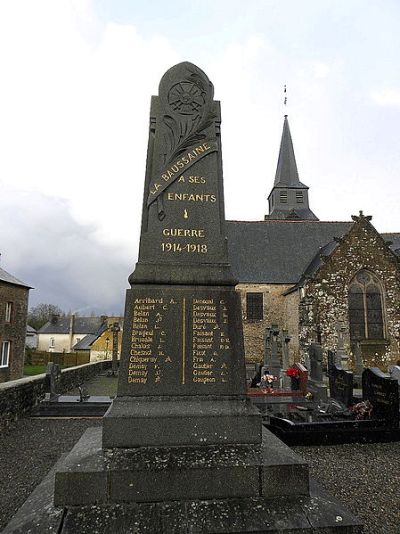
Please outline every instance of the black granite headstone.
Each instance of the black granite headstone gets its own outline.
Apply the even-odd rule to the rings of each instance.
[[[353,373],[336,365],[334,365],[330,368],[329,379],[330,397],[335,399],[341,402],[347,406],[349,406],[352,404],[353,396]]]
[[[399,423],[399,404],[398,383],[388,375],[384,373],[378,368],[366,368],[362,375],[362,380],[363,400],[369,400],[373,407],[372,414],[374,418],[383,419],[387,421],[388,425],[397,427]]]

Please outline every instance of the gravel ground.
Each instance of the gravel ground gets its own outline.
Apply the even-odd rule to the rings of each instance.
[[[26,418],[19,421],[0,433],[0,531],[4,528],[10,519],[48,472],[63,452],[69,451],[74,445],[86,428],[101,424],[101,419],[33,419]]]
[[[309,462],[311,476],[328,490],[330,494],[335,496],[364,522],[364,533],[375,534],[400,534],[400,445],[397,441],[392,443],[356,444],[345,444],[332,446],[306,447],[292,447],[296,452]]]
[[[334,495],[365,523],[365,532],[371,534],[400,534],[400,443],[382,443],[380,444],[358,444],[316,447],[295,447],[294,450],[309,461],[312,476]],[[101,425],[101,419],[23,419],[14,424],[8,429],[0,433],[0,531],[4,528],[12,516],[50,469],[62,453],[71,449],[87,427]]]

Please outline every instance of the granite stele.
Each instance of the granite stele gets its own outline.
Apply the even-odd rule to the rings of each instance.
[[[261,425],[261,415],[246,396],[244,354],[240,304],[228,259],[225,229],[220,130],[220,103],[213,100],[213,86],[203,71],[191,63],[184,62],[169,69],[160,81],[159,96],[152,98],[139,260],[130,280],[131,288],[127,292],[122,351],[117,396],[103,420],[103,427],[89,429],[72,450],[55,468],[54,505],[42,509],[33,526],[53,521],[55,531],[62,533],[222,533],[305,532],[361,532],[360,522],[310,481],[307,464]],[[8,527],[15,532],[22,526],[22,511]]]

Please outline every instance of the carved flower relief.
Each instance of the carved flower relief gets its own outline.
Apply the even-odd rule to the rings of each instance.
[[[191,82],[183,81],[172,86],[168,95],[168,102],[172,110],[182,115],[200,115],[205,103],[205,96],[202,90],[195,84]]]

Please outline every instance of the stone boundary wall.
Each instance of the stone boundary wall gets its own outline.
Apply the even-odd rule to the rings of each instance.
[[[16,380],[3,383],[0,384],[0,428],[8,425],[12,422],[30,413],[33,408],[43,399],[48,388],[45,382],[46,374],[42,374],[30,377],[26,377]],[[60,379],[57,392],[64,393],[76,387],[106,369],[111,368],[111,361],[102,361],[63,369]]]

